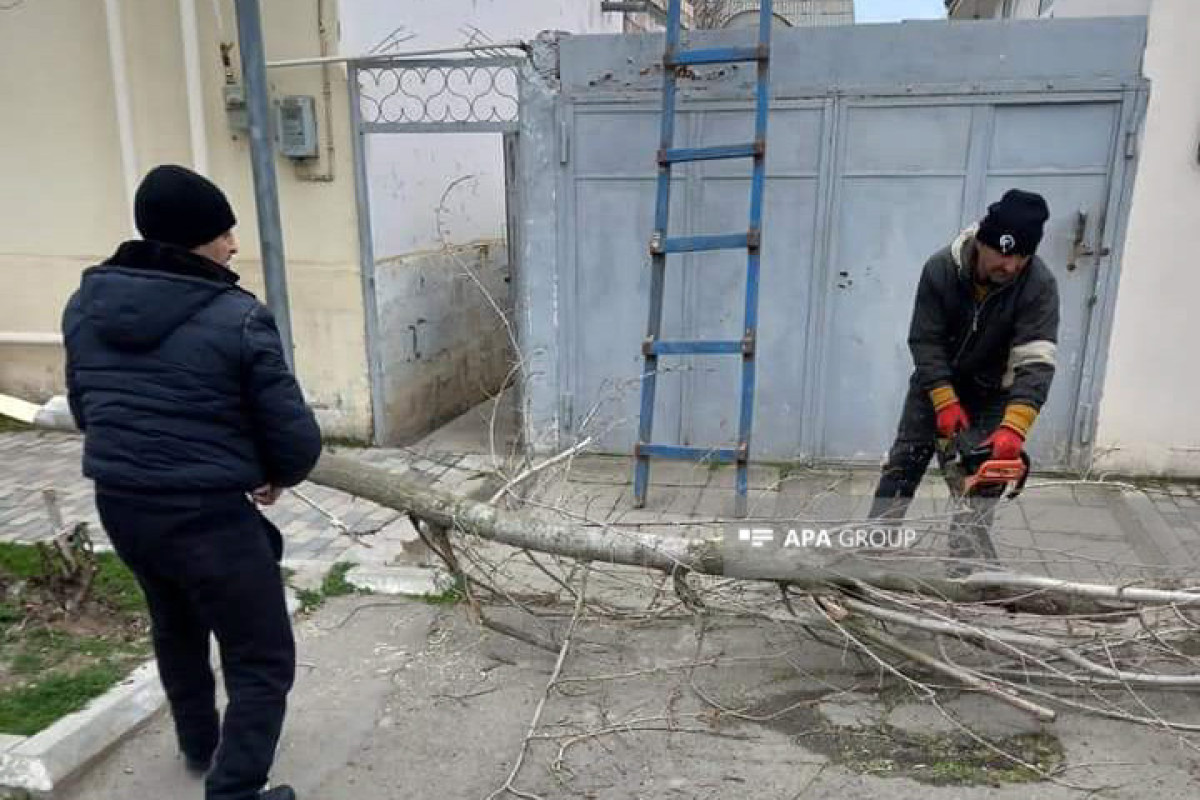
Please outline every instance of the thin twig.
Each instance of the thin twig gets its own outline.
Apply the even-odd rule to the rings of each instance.
[[[539,796],[522,792],[513,786],[513,782],[521,769],[531,741],[535,734],[548,698],[557,682],[572,642],[572,637],[583,612],[588,572],[585,568],[581,581],[581,585],[576,598],[575,610],[566,630],[551,677],[547,683],[528,727],[527,732],[511,772],[503,785],[488,795],[484,800],[492,800],[506,792],[530,800],[542,800]]]

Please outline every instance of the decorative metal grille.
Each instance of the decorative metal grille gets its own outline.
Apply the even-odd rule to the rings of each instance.
[[[472,132],[516,130],[518,117],[518,71],[523,60],[512,57],[490,57],[473,59],[366,61],[355,64],[353,79],[357,91],[362,129],[368,132],[424,132],[449,131]]]

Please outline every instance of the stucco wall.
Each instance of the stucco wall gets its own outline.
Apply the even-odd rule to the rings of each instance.
[[[508,252],[503,240],[490,240],[386,260],[376,265],[376,277],[380,298],[380,345],[384,370],[383,393],[385,408],[381,434],[383,442],[405,445],[498,392],[508,379],[514,351],[505,321],[510,314]]]
[[[444,238],[457,245],[505,235],[504,171],[499,134],[424,134],[377,134],[368,140],[368,164],[376,259],[383,259],[442,247]],[[462,46],[473,40],[480,43],[531,40],[542,30],[561,30],[576,33],[614,33],[622,31],[622,14],[601,12],[599,0],[440,0],[436,3],[388,0],[342,0],[342,51],[351,55],[367,53],[393,32],[406,39],[399,47],[406,51]],[[437,208],[449,186],[461,180],[447,197],[447,209],[441,215],[444,231],[440,231]]]
[[[1152,84],[1125,247],[1113,334],[1097,435],[1100,467],[1128,472],[1200,475],[1200,414],[1196,414],[1200,383],[1196,345],[1196,297],[1200,295],[1200,271],[1193,266],[1187,232],[1194,229],[1200,214],[1200,74],[1193,54],[1200,45],[1200,20],[1194,0],[1155,0],[1150,17],[1145,70]]]
[[[37,0],[0,13],[0,93],[6,108],[0,167],[7,188],[0,195],[0,330],[25,332],[57,332],[61,309],[84,268],[105,258],[130,233],[103,1]],[[324,171],[325,163],[299,169],[281,157],[277,165],[298,374],[330,434],[360,438],[370,434],[370,415],[344,70],[332,71],[335,150],[332,182],[303,181],[300,174]],[[137,175],[164,161],[192,166],[178,4],[169,0],[121,0]],[[236,40],[236,21],[232,0],[196,3],[209,176],[226,190],[236,210],[242,250],[234,265],[250,289],[262,288],[248,140],[231,132],[221,95],[224,76],[218,43]],[[268,59],[295,58],[318,54],[317,0],[264,0],[262,7]],[[16,347],[0,344],[0,391],[19,391],[33,400],[61,391],[61,352],[56,347]],[[276,92],[310,94],[322,102],[321,70],[306,68],[270,71]],[[337,3],[325,0],[327,24],[336,31]]]

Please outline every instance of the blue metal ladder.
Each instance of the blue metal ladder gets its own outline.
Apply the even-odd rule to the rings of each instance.
[[[643,343],[644,365],[638,438],[635,447],[635,506],[644,507],[652,458],[731,463],[737,464],[735,516],[745,517],[747,508],[748,466],[754,395],[762,214],[765,178],[765,149],[769,103],[769,60],[773,0],[761,1],[757,46],[681,49],[681,0],[669,0],[664,63],[663,103],[654,230],[650,245],[652,268],[648,333]],[[742,373],[738,442],[735,447],[694,447],[652,443],[653,422],[659,355],[741,355]],[[665,340],[661,336],[666,255],[745,248],[748,254],[743,337],[735,340]],[[683,67],[755,61],[757,72],[754,142],[692,148],[674,148],[678,71]],[[733,158],[753,158],[749,223],[746,233],[673,237],[668,232],[671,177],[673,164]]]

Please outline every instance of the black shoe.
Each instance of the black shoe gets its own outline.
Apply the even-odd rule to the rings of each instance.
[[[260,793],[259,800],[296,800],[296,795],[293,789],[289,786],[281,785]]]
[[[212,761],[211,757],[207,759],[194,759],[185,755],[185,766],[186,770],[190,776],[196,779],[201,779],[205,777],[212,767]]]

